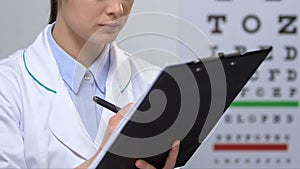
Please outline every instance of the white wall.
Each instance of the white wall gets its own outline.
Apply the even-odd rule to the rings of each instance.
[[[176,15],[177,14],[179,13],[179,6],[178,6],[180,2],[179,0],[150,0],[146,1],[140,0],[135,0],[135,4],[132,11],[133,15],[134,13],[145,12],[162,12]]]
[[[20,0],[0,0],[0,22],[1,20],[0,43],[1,46],[0,51],[0,58],[5,57],[12,53],[18,49],[25,47],[32,42],[43,27],[47,24],[49,9],[48,5],[49,5],[47,0],[24,0],[26,1]]]

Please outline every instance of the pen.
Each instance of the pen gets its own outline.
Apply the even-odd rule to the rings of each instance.
[[[114,105],[111,103],[110,103],[103,99],[97,96],[94,96],[93,99],[93,101],[99,105],[100,105],[106,108],[107,109],[108,109],[114,112],[115,113],[116,113],[122,108],[118,108],[120,107]]]

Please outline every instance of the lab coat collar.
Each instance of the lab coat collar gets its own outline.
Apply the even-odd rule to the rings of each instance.
[[[130,55],[126,53],[117,47],[115,43],[112,43],[111,48],[111,62],[108,79],[107,80],[107,94],[105,95],[112,96],[109,100],[121,107],[125,105],[125,103],[119,101],[118,99],[124,95],[125,90],[131,89],[131,86],[129,85],[131,81],[132,73],[130,61]],[[128,99],[131,100],[129,97],[126,101],[128,104]]]
[[[31,74],[34,79],[51,90],[56,91],[57,89],[58,83],[61,78],[60,72],[52,52],[50,48],[49,43],[47,37],[47,33],[48,29],[51,29],[51,25],[48,25],[35,41],[24,53],[24,62],[26,65],[27,71]],[[132,74],[131,69],[129,54],[126,53],[117,47],[116,43],[112,43],[110,46],[111,54],[111,64],[109,70],[109,75],[114,78],[112,80],[116,83],[112,84],[116,87],[114,90],[119,90],[113,92],[123,93],[127,88],[130,82]]]
[[[25,66],[28,72],[32,77],[40,86],[40,87],[44,87],[46,89],[48,88],[50,92],[56,93],[57,88],[57,84],[58,82],[61,78],[58,67],[56,64],[56,62],[48,43],[47,34],[48,29],[52,29],[50,25],[48,25],[40,34],[36,40],[34,41],[32,45],[25,50],[23,57]]]

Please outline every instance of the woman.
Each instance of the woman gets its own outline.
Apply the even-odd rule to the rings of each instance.
[[[126,106],[115,115],[109,111],[91,104],[92,95],[98,95],[108,100],[123,106],[139,97],[151,82],[149,78],[145,78],[141,75],[134,76],[138,73],[139,66],[132,61],[127,53],[118,48],[113,42],[119,32],[126,21],[126,17],[130,12],[134,0],[51,0],[51,10],[50,23],[29,47],[18,51],[0,63],[0,76],[1,80],[0,97],[0,168],[86,168],[93,160],[102,144],[108,122],[113,129],[122,118],[121,113],[125,112],[130,108],[130,104]],[[176,141],[167,159],[165,168],[173,168],[178,154],[179,145]],[[139,168],[155,168],[143,160],[137,160],[135,165]]]

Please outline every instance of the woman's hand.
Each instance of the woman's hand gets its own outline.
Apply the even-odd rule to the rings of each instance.
[[[79,166],[75,168],[77,169],[84,169],[88,168],[88,167],[93,161],[101,150],[101,149],[105,144],[107,141],[109,137],[115,129],[119,123],[122,119],[123,117],[133,105],[133,103],[130,103],[125,106],[125,107],[118,111],[115,115],[110,118],[108,126],[106,130],[106,133],[104,138],[103,141],[102,145],[94,156],[83,163]]]
[[[110,118],[108,127],[106,130],[106,132],[103,143],[99,150],[98,151],[94,156],[76,168],[79,169],[83,169],[88,168],[88,167],[93,161],[101,150],[101,148],[103,146],[104,146],[110,136],[117,126],[124,116],[133,105],[133,103],[130,103],[123,108],[116,114]],[[173,169],[175,166],[178,155],[180,142],[178,140],[174,142],[165,163],[165,166],[162,168],[165,169]],[[136,166],[137,167],[141,169],[156,169],[152,165],[143,160],[137,160],[135,164]]]
[[[112,133],[116,128],[117,126],[124,116],[133,105],[133,103],[130,103],[128,104],[120,110],[113,116],[110,119],[108,123],[108,127],[107,127],[106,131],[101,147],[105,147],[104,146],[106,143],[108,139]]]
[[[175,166],[179,151],[179,147],[180,143],[178,140],[174,142],[167,158],[164,166],[163,169],[173,169]],[[135,164],[139,169],[155,169],[155,167],[143,160],[137,160]]]

